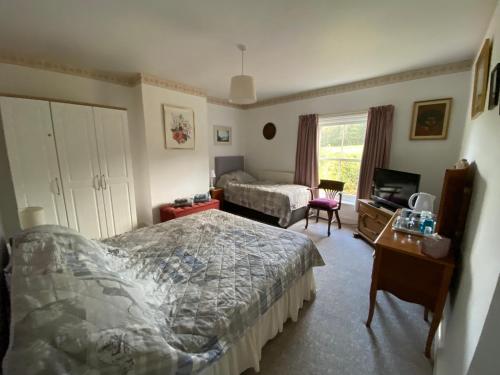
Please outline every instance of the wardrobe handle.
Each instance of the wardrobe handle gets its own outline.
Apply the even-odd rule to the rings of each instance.
[[[55,177],[55,181],[57,190],[56,194],[59,195],[61,195],[61,190],[59,184],[59,178],[57,177]]]
[[[96,175],[94,177],[94,189],[96,190],[100,190],[101,186],[100,187],[99,177],[100,176]]]
[[[107,188],[107,184],[106,179],[104,174],[102,175],[101,176],[101,185],[104,190],[108,189]]]

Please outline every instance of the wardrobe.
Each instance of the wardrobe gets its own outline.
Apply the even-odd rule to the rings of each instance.
[[[3,96],[0,100],[0,112],[18,211],[30,206],[43,206],[47,224],[55,224],[70,227],[91,238],[99,239],[108,237],[132,230],[136,227],[136,212],[132,168],[128,133],[127,114],[125,110],[87,105]]]

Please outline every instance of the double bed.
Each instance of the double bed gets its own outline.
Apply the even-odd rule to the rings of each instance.
[[[224,189],[224,210],[254,219],[286,228],[305,217],[307,205],[311,197],[311,191],[306,186],[288,183],[280,183],[263,180],[258,180],[244,171],[244,156],[226,156],[222,157],[215,157],[215,171],[217,178],[216,186]]]
[[[103,241],[93,241],[69,229],[56,226],[42,226],[21,233],[14,238],[11,281],[11,333],[9,350],[2,364],[6,374],[237,374],[251,367],[259,371],[260,351],[263,345],[280,331],[288,318],[296,320],[303,301],[309,299],[315,288],[312,268],[325,264],[314,244],[304,235],[263,224],[217,210],[210,210],[123,234]]]

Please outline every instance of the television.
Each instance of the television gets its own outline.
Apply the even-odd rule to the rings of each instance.
[[[411,173],[381,168],[375,168],[373,180],[373,191],[372,198],[377,205],[381,205],[393,210],[400,208],[408,208],[408,201],[411,195],[419,191],[420,175]]]

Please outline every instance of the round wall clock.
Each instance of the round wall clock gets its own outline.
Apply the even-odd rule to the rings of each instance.
[[[263,128],[263,135],[265,139],[269,140],[273,139],[276,133],[276,127],[273,123],[269,122],[265,124]]]

